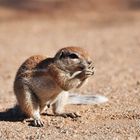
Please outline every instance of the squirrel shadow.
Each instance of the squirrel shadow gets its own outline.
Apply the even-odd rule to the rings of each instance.
[[[0,121],[6,121],[15,122],[22,121],[27,118],[20,110],[21,109],[17,106],[14,107],[6,110],[7,111],[0,112]]]
[[[23,113],[22,112],[20,109],[20,108],[17,104],[15,107],[7,109],[6,111],[0,112],[0,121],[16,122],[24,122],[24,119],[28,124],[28,126],[37,127],[35,126],[34,125],[33,120],[29,118]],[[47,116],[45,115],[50,116],[54,116],[54,115],[46,113],[42,113],[42,115]]]

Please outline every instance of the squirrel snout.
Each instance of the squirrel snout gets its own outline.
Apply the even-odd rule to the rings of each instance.
[[[81,69],[79,70],[84,70],[86,68],[85,65],[81,65],[79,68]]]
[[[90,65],[92,62],[93,61],[88,61],[86,62]]]

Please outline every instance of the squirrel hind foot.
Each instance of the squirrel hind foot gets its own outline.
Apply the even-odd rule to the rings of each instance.
[[[66,113],[56,114],[56,116],[61,116],[65,118],[69,118],[67,117],[72,118],[77,118],[82,116],[78,113],[74,112],[72,113]]]

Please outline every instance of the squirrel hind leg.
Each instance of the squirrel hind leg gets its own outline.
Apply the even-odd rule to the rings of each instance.
[[[63,92],[60,93],[57,97],[53,105],[52,104],[53,111],[56,116],[61,116],[65,118],[70,117],[70,118],[74,118],[81,117],[80,115],[74,112],[75,113],[64,112],[64,108],[66,104],[67,105],[68,98],[69,96],[68,92],[63,91]]]
[[[43,123],[41,119],[40,114],[39,102],[37,98],[33,92],[27,87],[29,86],[25,86],[19,89],[16,89],[15,92],[19,105],[23,113],[24,113],[28,116],[26,117],[33,118],[33,122],[30,124],[37,127],[42,127],[43,125]]]
[[[53,104],[52,105],[53,112],[55,115],[62,114],[64,112],[64,108],[67,103],[68,96],[68,92],[63,91],[63,92],[60,93],[56,98]]]

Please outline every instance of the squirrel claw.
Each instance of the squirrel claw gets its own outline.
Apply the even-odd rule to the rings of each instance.
[[[60,115],[63,117],[66,118],[68,117],[73,118],[81,117],[82,116],[76,113],[64,113]]]
[[[38,127],[43,127],[44,124],[42,120],[34,120],[32,125]]]

